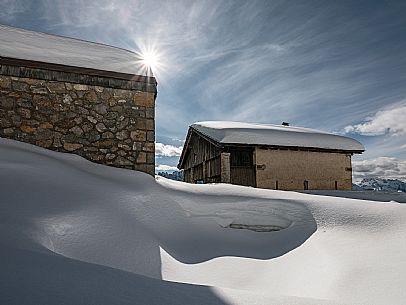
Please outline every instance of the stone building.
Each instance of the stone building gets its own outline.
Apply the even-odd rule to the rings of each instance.
[[[311,129],[281,125],[266,125],[232,122],[200,122],[190,126],[178,166],[184,173],[184,181],[192,183],[209,183],[218,182],[281,190],[327,189],[352,190],[352,173],[351,158],[353,154],[363,153],[364,149],[363,145],[354,139]]]
[[[154,77],[148,75],[149,68],[143,65],[135,53],[123,49],[101,44],[14,28],[0,25],[0,136],[29,143],[53,150],[78,154],[91,161],[117,167],[139,170],[154,175],[155,131],[154,115],[157,84]]]

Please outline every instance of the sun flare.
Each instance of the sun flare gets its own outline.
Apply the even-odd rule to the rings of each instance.
[[[155,70],[159,64],[159,56],[154,52],[146,52],[141,54],[141,59],[142,63],[146,68],[150,68],[153,70]]]
[[[146,66],[152,68],[150,69],[154,69],[157,66],[158,62],[158,58],[157,54],[156,54],[152,52],[146,52],[148,53],[142,54],[142,63]]]
[[[142,73],[147,76],[159,77],[162,78],[162,75],[165,71],[167,67],[167,56],[154,44],[138,43],[139,51],[136,51],[137,57],[136,62],[142,70]]]

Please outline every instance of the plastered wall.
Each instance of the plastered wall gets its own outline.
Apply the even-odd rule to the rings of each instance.
[[[352,185],[351,154],[322,152],[284,150],[278,150],[264,149],[257,147],[255,151],[256,175],[256,179],[257,187],[262,188],[276,189],[287,190],[303,190],[305,187],[305,181],[307,181],[308,189],[335,189],[337,181],[337,190],[351,190]]]

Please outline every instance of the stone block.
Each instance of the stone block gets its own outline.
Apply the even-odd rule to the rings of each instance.
[[[87,85],[79,84],[74,84],[73,87],[74,90],[80,91],[84,91],[88,90],[88,86]]]
[[[114,137],[114,134],[112,132],[108,131],[106,133],[105,131],[102,135],[102,138],[105,139],[110,139]]]
[[[9,120],[3,117],[1,117],[0,122],[0,127],[4,128],[13,126],[12,122]]]
[[[42,147],[47,148],[51,147],[53,143],[53,140],[51,139],[48,139],[44,140],[37,140],[35,143],[35,145]]]
[[[31,119],[31,111],[29,109],[23,108],[19,108],[18,110],[17,108],[17,113],[23,118],[29,119],[30,117]]]
[[[44,123],[39,124],[39,128],[45,129],[49,129],[53,128],[53,125],[52,124],[48,122],[44,122]]]
[[[116,133],[116,138],[120,140],[124,140],[128,138],[129,136],[129,134],[127,130],[123,130]]]
[[[91,123],[96,124],[97,124],[97,122],[96,118],[95,118],[91,116],[87,116],[87,118]]]
[[[152,152],[147,152],[149,153],[145,153],[147,154],[146,163],[154,164],[155,160],[155,154]]]
[[[114,141],[111,139],[102,139],[104,140],[100,140],[94,143],[94,145],[100,148],[108,148],[112,146],[113,144],[114,146]]]
[[[145,123],[145,127],[147,131],[148,130],[151,131],[155,129],[155,123],[153,119],[147,119]]]
[[[0,77],[0,88],[2,88],[6,89],[11,87],[11,79],[7,77]]]
[[[14,133],[14,128],[7,128],[3,130],[3,132],[5,135],[9,135]]]
[[[132,140],[140,142],[141,141],[146,141],[146,132],[144,131],[138,130],[136,131],[131,131],[130,136]]]
[[[5,109],[13,109],[15,104],[14,105],[14,100],[12,98],[6,97],[8,98],[2,98],[0,101],[0,106]]]
[[[154,118],[154,108],[147,108],[145,112],[146,119],[147,118]]]
[[[99,86],[95,86],[94,88],[96,92],[101,93],[104,91],[104,88]]]
[[[32,101],[29,99],[24,98],[20,98],[18,99],[17,100],[17,105],[21,107],[29,108],[33,107]]]
[[[16,91],[24,91],[24,92],[28,91],[29,87],[30,86],[26,83],[25,82],[13,81],[12,84],[12,89]]]
[[[132,166],[133,163],[127,159],[123,157],[119,156],[120,157],[117,157],[115,164],[119,165],[120,166]]]
[[[155,143],[151,142],[148,142],[144,144],[143,151],[152,152],[156,151],[155,150]]]
[[[75,126],[71,128],[68,130],[77,136],[80,137],[82,134],[83,136],[83,131],[79,126]]]
[[[100,132],[103,132],[107,130],[106,125],[105,127],[104,123],[97,123],[96,126],[96,130]]]
[[[153,176],[155,175],[155,165],[153,164],[146,164],[144,169],[145,169],[144,171],[149,174]]]
[[[147,141],[152,142],[150,141],[155,141],[155,132],[153,131],[147,131]]]
[[[155,107],[155,95],[151,93],[139,91],[137,91],[134,93],[133,100],[134,105],[148,107]]]
[[[107,106],[103,104],[97,104],[94,108],[94,109],[98,114],[103,115],[107,114]]]
[[[70,151],[74,151],[78,149],[83,147],[83,145],[82,144],[74,143],[64,143],[63,147],[64,147],[65,150]]]
[[[92,91],[88,91],[90,92],[87,92],[84,96],[85,99],[90,102],[94,103],[98,101],[97,95],[96,92]]]
[[[66,90],[64,83],[58,82],[48,82],[46,85],[47,89],[52,93],[64,93]]]
[[[138,155],[136,162],[139,163],[146,163],[147,159],[147,154],[144,152],[140,152]]]
[[[31,86],[30,87],[30,91],[34,93],[35,94],[40,94],[44,95],[49,93],[46,87],[43,86],[33,85]]]
[[[20,130],[25,133],[32,133],[36,131],[36,128],[29,126],[25,125],[21,125],[23,126],[20,126]]]
[[[136,124],[136,128],[138,129],[145,130],[146,128],[146,119],[140,118],[136,119],[134,119],[134,123]]]

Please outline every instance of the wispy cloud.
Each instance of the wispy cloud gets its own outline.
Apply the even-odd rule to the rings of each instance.
[[[26,14],[21,17],[16,9],[10,11],[12,17],[0,10],[0,19],[19,19],[13,25],[32,26],[58,34],[97,41],[137,51],[149,45],[158,50],[166,67],[155,74],[159,83],[156,115],[157,137],[184,138],[188,127],[193,121],[212,120],[238,120],[268,123],[288,121],[292,124],[333,131],[349,126],[359,133],[380,132],[376,117],[373,124],[366,117],[375,117],[376,111],[406,98],[406,65],[404,31],[406,25],[405,6],[394,2],[362,6],[359,2],[301,1],[223,1],[211,0],[199,1],[187,0],[165,1],[102,0],[98,1],[76,0],[69,1],[53,0],[33,1],[12,0],[0,0],[1,9],[11,6],[26,8]],[[387,137],[392,143],[385,143],[386,147],[397,146],[396,154],[403,154],[399,150],[399,137]],[[388,125],[390,132],[398,134],[405,128]],[[382,155],[377,144],[369,144],[368,153],[373,150]],[[175,144],[160,138],[160,142]]]
[[[358,181],[365,177],[376,177],[390,179],[398,179],[406,181],[406,160],[400,160],[396,158],[386,157],[380,157],[374,159],[359,161],[353,161],[353,171],[354,179]]]
[[[171,145],[166,145],[162,143],[155,143],[155,153],[157,156],[161,156],[172,157],[180,156],[182,151],[182,146],[178,147]]]
[[[387,133],[395,135],[406,135],[406,101],[404,101],[396,106],[391,108],[379,111],[371,117],[366,118],[364,122],[359,124],[346,126],[344,129],[346,133],[357,133],[362,135],[373,136],[387,134]]]
[[[14,20],[18,14],[19,14],[25,11],[26,7],[20,1],[10,0],[0,0],[0,19],[6,20],[7,21]]]

